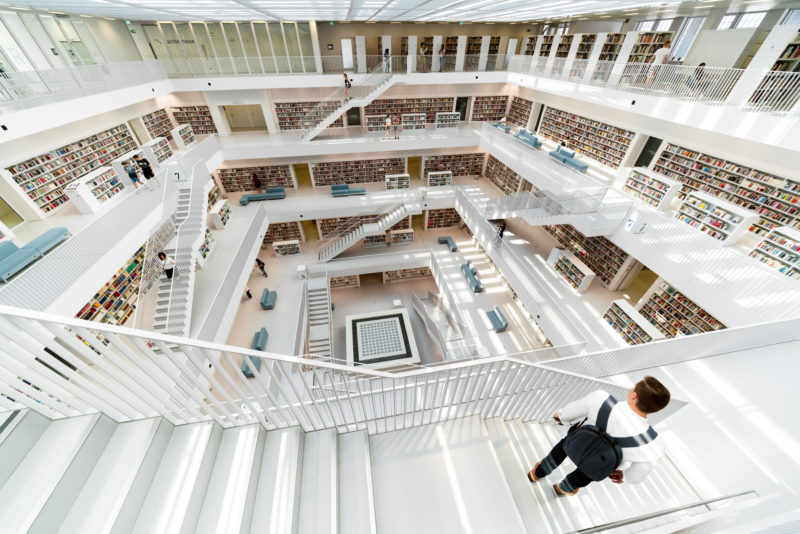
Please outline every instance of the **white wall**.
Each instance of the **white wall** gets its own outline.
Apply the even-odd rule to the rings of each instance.
[[[140,61],[142,57],[137,48],[125,23],[119,20],[111,21],[103,19],[92,18],[90,19],[84,19],[95,41],[99,47],[106,63],[129,61]]]

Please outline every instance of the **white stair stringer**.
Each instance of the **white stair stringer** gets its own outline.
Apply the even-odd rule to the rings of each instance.
[[[404,218],[410,215],[409,209],[403,202],[392,206],[386,211],[380,219],[373,223],[365,223],[340,236],[317,250],[317,254],[319,262],[327,262],[348,249],[366,236],[372,236],[384,234],[393,226]]]
[[[331,326],[332,322],[329,283],[327,275],[312,277],[308,282],[307,287],[308,353],[323,357],[332,357]]]

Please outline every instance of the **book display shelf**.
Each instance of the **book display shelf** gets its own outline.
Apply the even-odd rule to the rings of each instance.
[[[628,177],[623,185],[623,190],[626,194],[639,199],[647,203],[660,211],[667,210],[670,204],[680,190],[681,186],[680,182],[668,178],[648,169],[639,167],[631,170]]]
[[[564,141],[567,147],[583,154],[607,166],[617,169],[620,165],[630,145],[634,132],[615,127],[611,125],[566,112],[555,108],[547,107],[539,129],[541,134],[559,143]]]
[[[343,103],[338,100],[322,103],[317,101],[307,102],[291,102],[275,103],[275,112],[278,119],[278,125],[280,130],[292,130],[308,128],[314,124],[303,124],[303,118],[313,111],[313,114],[308,117],[308,121],[315,123],[321,121],[339,108]],[[344,114],[335,120],[328,128],[344,127]],[[321,104],[319,108],[316,107]]]
[[[172,130],[171,131],[172,137],[178,149],[185,149],[192,145],[196,139],[192,126],[188,124],[182,124]]]
[[[388,246],[388,241],[387,234],[384,234],[365,236],[362,241],[363,248],[380,248]]]
[[[165,137],[169,140],[171,140],[171,130],[175,127],[165,109],[160,109],[156,111],[142,116],[142,120],[149,135],[154,139],[158,137]]]
[[[597,38],[597,34],[581,34],[579,43],[576,52],[575,59],[588,60],[590,56]]]
[[[658,279],[646,294],[648,298],[639,308],[639,313],[666,337],[671,338],[719,330],[727,327],[664,280]]]
[[[677,145],[668,144],[654,165],[654,170],[676,180],[680,181],[683,185],[677,196],[682,199],[692,191],[701,190],[757,213],[759,217],[750,228],[751,233],[764,234],[776,226],[790,226],[800,229],[800,179],[787,179],[729,161],[685,148]]]
[[[43,213],[50,213],[69,199],[64,188],[71,182],[102,166],[107,165],[118,156],[134,149],[136,144],[125,125],[119,125],[10,166],[5,169],[11,178]]]
[[[515,194],[519,189],[522,179],[520,176],[494,157],[490,155],[488,161],[486,169],[486,177],[504,193],[507,195]]]
[[[778,227],[772,229],[756,246],[749,255],[757,259],[762,263],[793,279],[800,279],[800,231],[790,227]]]
[[[453,128],[457,127],[460,121],[461,114],[458,112],[437,112],[435,116],[435,128]]]
[[[621,49],[621,47],[625,37],[625,33],[608,33],[607,35],[598,59],[600,61],[616,61]]]
[[[425,215],[425,228],[428,229],[448,227],[457,226],[461,224],[461,219],[457,211],[453,208],[440,209],[426,210]]]
[[[386,115],[365,115],[366,123],[366,127],[368,132],[378,132],[385,133],[387,129],[386,124],[385,126]]]
[[[227,199],[221,199],[213,206],[210,212],[209,217],[216,230],[221,230],[225,228],[231,216],[231,209]]]
[[[399,158],[368,160],[340,161],[334,162],[313,163],[309,164],[312,181],[315,187],[339,184],[347,184],[384,182],[386,174],[401,174],[407,171],[406,157]]]
[[[500,96],[476,96],[473,101],[472,116],[472,121],[488,121],[495,122],[499,121],[505,116],[508,105],[508,95]]]
[[[273,250],[277,256],[295,255],[300,253],[299,241],[295,239],[296,240],[276,241],[272,243]]]
[[[102,204],[124,190],[125,186],[116,171],[109,167],[102,167],[93,171],[78,179],[74,180],[64,188],[69,198],[80,212],[86,214],[96,213]]]
[[[218,132],[211,116],[208,106],[184,106],[172,108],[172,113],[175,120],[179,125],[187,124],[191,125],[195,135],[213,134]]]
[[[482,36],[468,36],[467,40],[466,55],[473,55],[475,56],[480,55],[481,49],[482,40]]]
[[[515,96],[512,99],[507,119],[507,123],[512,124],[517,124],[523,128],[527,127],[529,121],[533,103],[532,101]]]
[[[172,149],[166,137],[159,137],[141,146],[144,158],[150,161],[155,170],[165,161],[174,155]]]
[[[389,283],[398,282],[411,279],[414,279],[432,276],[432,274],[429,267],[418,267],[416,268],[410,268],[383,272],[383,283]]]
[[[355,218],[359,218],[362,224],[367,224],[376,222],[382,217],[379,215],[359,215],[361,216],[347,217],[342,217],[319,219],[316,220],[318,230],[321,240],[335,234],[340,233],[345,229],[352,227]]]
[[[115,325],[123,325],[131,316],[135,310],[138,296],[142,269],[145,253],[145,248],[143,244],[92,298],[76,315],[76,318]]]
[[[198,250],[198,254],[196,257],[196,265],[199,267],[203,267],[204,264],[211,252],[215,243],[215,239],[212,234],[210,230],[206,227],[205,232],[204,239]]]
[[[253,191],[253,173],[258,176],[262,188],[277,187],[283,187],[286,189],[295,189],[296,179],[293,167],[292,165],[279,165],[275,166],[263,166],[228,168],[219,168],[214,171],[217,178],[227,193],[239,191]]]
[[[466,154],[438,155],[430,156],[423,156],[422,161],[422,170],[423,174],[427,172],[440,171],[451,171],[454,177],[477,177],[481,175],[485,153],[468,153]]]
[[[270,223],[264,238],[263,243],[265,246],[277,241],[298,240],[300,242],[305,242],[305,235],[302,228],[302,224],[298,221],[294,222]]]
[[[331,289],[341,288],[356,287],[360,287],[360,279],[359,275],[348,275],[342,276],[330,277],[329,281],[329,285]]]
[[[406,189],[410,188],[410,174],[393,174],[391,175],[386,175],[385,178],[386,190],[400,189]]]
[[[659,49],[666,41],[671,39],[672,32],[640,32],[628,58],[628,63],[648,63],[654,55],[655,51]]]
[[[567,58],[573,41],[574,35],[568,34],[561,34],[559,42],[556,51],[555,58]]]
[[[432,97],[426,98],[386,99],[375,100],[364,108],[364,115],[381,115],[385,118],[386,114],[392,114],[396,113],[399,115],[417,113],[424,113],[426,117],[426,122],[434,123],[436,112],[452,112],[454,108],[454,97]]]
[[[408,37],[406,36],[402,36],[401,39],[400,53],[404,56],[408,55]]]
[[[211,211],[212,206],[214,206],[221,196],[221,192],[219,188],[216,183],[214,183],[208,194],[207,199],[207,211]]]
[[[553,43],[554,39],[554,35],[542,35],[541,38],[541,46],[539,54],[540,57],[548,57],[550,56]]]
[[[524,55],[530,56],[534,55],[535,50],[537,41],[537,36],[535,35],[529,37],[524,51]]]
[[[796,80],[791,73],[800,72],[800,32],[798,32],[786,47],[750,98],[748,103],[755,104],[766,102],[779,102],[789,99],[792,101],[786,103],[786,109],[791,109],[800,97]]]
[[[428,172],[426,177],[427,187],[435,187],[448,186],[452,184],[453,174],[451,171],[439,171],[435,172]]]
[[[426,113],[405,113],[401,115],[402,125],[402,130],[422,130],[426,128]]]
[[[414,230],[410,229],[401,229],[397,230],[391,230],[388,234],[388,239],[391,246],[399,246],[410,245],[414,243]]]
[[[705,193],[696,191],[685,196],[675,215],[677,219],[700,231],[726,245],[733,244],[756,220],[757,216],[748,210]]]
[[[551,251],[546,263],[553,268],[561,277],[566,283],[575,289],[578,294],[584,293],[595,278],[595,273],[584,263],[573,254],[567,250],[559,247],[554,247]]]
[[[603,317],[606,321],[622,338],[629,345],[635,345],[642,344],[659,339],[663,339],[666,337],[632,306],[625,300],[614,300],[611,305],[606,311]]]

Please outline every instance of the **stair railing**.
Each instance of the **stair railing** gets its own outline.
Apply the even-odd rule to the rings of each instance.
[[[390,214],[396,209],[404,206],[404,202],[400,201],[392,204],[385,204],[375,209],[369,209],[369,213],[364,213],[352,216],[341,223],[319,243],[315,250],[315,254],[318,261],[326,261],[325,252],[338,242],[359,229],[365,224],[369,224],[375,222],[379,222],[385,217]],[[368,216],[375,217],[375,221],[366,221],[362,218]]]

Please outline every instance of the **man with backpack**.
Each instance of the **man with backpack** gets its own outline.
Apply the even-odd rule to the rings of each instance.
[[[577,468],[567,475],[565,479],[553,486],[558,495],[575,495],[579,489],[592,482],[609,478],[616,483],[638,483],[644,480],[664,452],[663,445],[646,419],[648,414],[657,412],[668,405],[670,398],[670,391],[654,377],[646,376],[628,391],[627,399],[619,401],[605,391],[599,390],[569,404],[553,416],[557,424],[579,421],[571,426],[567,434],[528,474],[530,482],[536,482],[550,474],[569,456]]]

